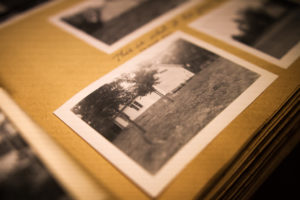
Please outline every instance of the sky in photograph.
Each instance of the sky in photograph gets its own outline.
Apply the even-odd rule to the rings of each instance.
[[[102,12],[102,20],[105,21],[103,22],[108,21],[115,17],[132,8],[136,6],[145,1],[146,0],[115,0],[111,1],[105,1],[105,4],[103,5]]]
[[[258,7],[260,6],[262,1],[260,0],[236,0],[226,3],[223,5],[204,16],[198,19],[190,25],[198,30],[206,32],[212,32],[223,37],[229,38],[233,35],[238,35],[240,32],[237,27],[237,24],[233,20],[238,18],[238,11],[250,6],[251,7]]]

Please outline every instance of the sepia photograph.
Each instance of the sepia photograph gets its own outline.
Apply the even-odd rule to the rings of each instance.
[[[299,55],[300,50],[299,46],[300,36],[300,4],[293,1],[269,0],[256,0],[252,1],[240,0],[233,0],[227,3],[226,3],[215,10],[191,23],[190,26],[195,29],[210,34],[228,42],[251,52],[257,55],[285,68],[295,60]]]
[[[234,115],[238,115],[246,106],[274,80],[276,76],[247,63],[245,67],[243,62],[224,55],[222,51],[215,49],[209,45],[180,32],[176,32],[167,38],[161,41],[104,77],[95,82],[79,93],[57,110],[55,114],[74,130],[110,161],[136,181],[148,182],[147,177],[153,181],[158,181],[167,178],[169,182],[172,177],[167,177],[175,172],[178,173],[201,149],[196,152],[194,147],[203,148],[228,124]],[[144,177],[135,175],[133,169],[139,174],[144,174]],[[100,141],[95,141],[96,137]],[[101,139],[104,143],[100,144]],[[141,187],[149,187],[145,185]]]
[[[154,175],[183,145],[184,145],[258,78],[258,74],[225,59],[182,39],[177,39],[162,52],[158,52],[154,58],[141,62],[134,71],[123,73],[113,81],[103,85],[78,103],[71,111],[78,116],[145,169]]]
[[[52,176],[35,154],[27,143],[22,137],[18,131],[1,110],[0,111],[0,199],[43,199],[48,200],[58,199],[67,200],[71,198],[57,182]]]
[[[196,2],[193,0],[170,0],[166,1],[156,0],[87,0],[51,18],[52,22],[67,31],[82,39],[103,51],[110,53],[128,42],[146,32],[155,26],[185,9],[187,7]]]

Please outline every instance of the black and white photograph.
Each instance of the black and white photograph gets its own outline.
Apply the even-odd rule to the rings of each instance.
[[[0,110],[0,199],[43,199],[48,200],[58,199],[65,200],[72,199],[68,195],[55,179],[52,176],[43,164],[35,154],[35,153],[23,138],[13,124],[6,116],[4,112]]]
[[[54,0],[1,0],[0,3],[0,27],[4,25],[2,24],[6,24],[12,20],[16,19],[19,17],[23,16],[29,12],[34,10],[50,2],[54,2]]]
[[[300,53],[300,4],[295,1],[269,0],[256,0],[252,1],[242,0],[232,0],[213,11],[191,23],[190,26],[195,29],[209,34],[239,47],[284,68],[287,68],[293,61],[299,57]]]
[[[244,109],[274,80],[276,76],[263,70],[231,56],[207,44],[181,32],[176,32],[148,49],[107,75],[101,78],[80,92],[54,113],[72,128],[91,145],[143,188],[151,194],[156,194],[196,155],[236,116]]]
[[[103,51],[110,53],[132,40],[168,19],[193,4],[200,1],[190,0],[170,0],[166,1],[156,0],[87,0],[51,18],[51,21],[65,30],[84,40],[90,44]]]

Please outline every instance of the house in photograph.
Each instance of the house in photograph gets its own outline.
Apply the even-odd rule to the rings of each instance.
[[[131,120],[135,120],[137,118],[152,105],[160,99],[168,94],[177,92],[180,88],[184,86],[187,81],[191,79],[195,74],[185,69],[182,65],[176,64],[160,64],[154,67],[158,69],[158,74],[157,74],[159,82],[154,88],[155,92],[150,93],[145,96],[141,96],[137,97],[127,105],[120,107],[120,111],[125,115],[120,115],[115,118],[115,124],[122,129],[129,125],[128,118]]]

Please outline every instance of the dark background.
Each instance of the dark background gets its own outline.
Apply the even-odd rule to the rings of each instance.
[[[300,171],[299,173],[300,168],[300,164],[299,160],[300,154],[300,145],[298,144],[293,150],[281,163],[270,176],[259,188],[254,194],[251,199],[254,200],[261,200],[259,199],[265,200],[272,199],[270,200],[279,199],[285,200],[294,199],[300,199]]]

